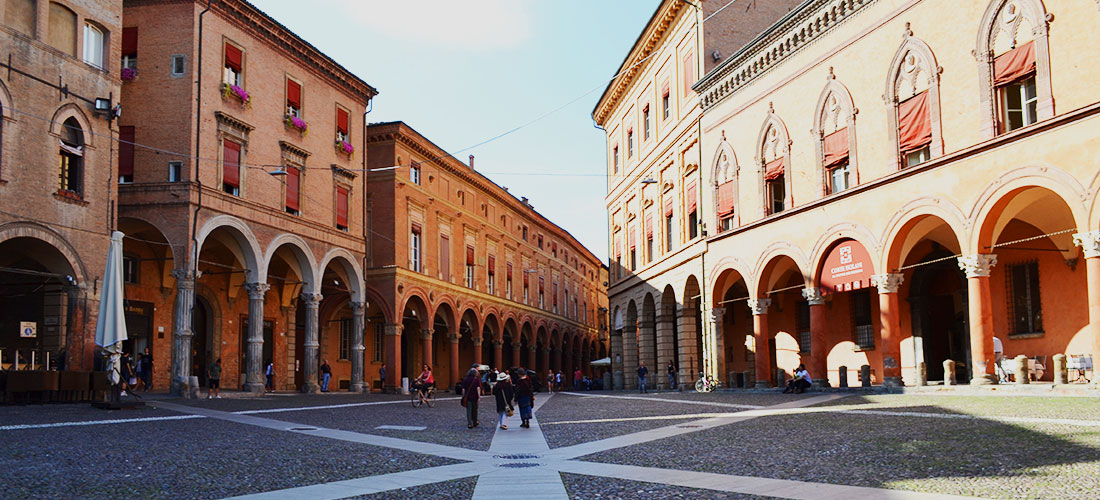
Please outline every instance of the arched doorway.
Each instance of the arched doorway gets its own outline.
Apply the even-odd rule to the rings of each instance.
[[[33,356],[36,368],[45,361],[47,352],[54,366],[80,367],[92,359],[90,351],[85,354],[85,330],[81,317],[89,312],[84,295],[78,287],[78,274],[65,255],[47,241],[30,237],[17,237],[0,241],[0,344],[5,347],[0,361],[23,368],[30,365]],[[24,337],[20,334],[22,321],[35,324],[37,332],[35,337]],[[91,326],[94,333],[94,320]]]

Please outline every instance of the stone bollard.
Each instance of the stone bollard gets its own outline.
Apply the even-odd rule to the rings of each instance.
[[[918,363],[916,367],[917,375],[917,386],[927,386],[927,368],[926,363],[922,361]]]
[[[729,371],[727,374],[727,379],[728,383],[727,383],[726,387],[729,388],[737,387],[736,383],[737,381],[737,372]]]
[[[602,378],[604,390],[612,390],[612,374],[608,372],[604,372]]]
[[[1028,368],[1029,368],[1028,359],[1025,355],[1019,355],[1014,358],[1014,369],[1016,381],[1017,384],[1030,384],[1030,378]]]
[[[787,373],[782,369],[776,369],[776,373],[777,387],[786,388],[786,381]]]
[[[860,369],[860,376],[861,386],[864,388],[871,388],[871,370],[869,365],[862,365]]]
[[[750,388],[754,386],[755,382],[754,378],[755,370],[747,370],[743,372],[743,381],[744,383],[742,387],[746,388]]]
[[[195,399],[199,398],[200,394],[199,380],[197,376],[190,376],[189,379],[188,397]]]
[[[944,380],[944,385],[956,385],[956,379],[955,375],[956,369],[956,361],[949,359],[943,362]]]
[[[838,366],[839,387],[844,388],[849,387],[847,379],[848,375],[848,370],[847,366]]]
[[[1067,384],[1068,382],[1067,358],[1065,354],[1057,354],[1053,356],[1054,384]]]

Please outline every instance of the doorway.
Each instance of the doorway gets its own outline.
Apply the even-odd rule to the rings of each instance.
[[[910,298],[913,336],[921,341],[918,351],[926,365],[926,372],[928,381],[944,381],[943,361],[950,359],[956,362],[956,381],[961,384],[968,383],[970,378],[970,357],[967,295],[965,274],[960,270],[954,258],[916,268],[913,274]],[[923,263],[950,256],[948,252],[933,252],[922,258]]]

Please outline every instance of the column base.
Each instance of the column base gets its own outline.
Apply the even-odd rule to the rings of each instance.
[[[264,383],[254,382],[249,382],[244,384],[244,391],[256,394],[260,394],[265,392],[265,387]]]
[[[360,382],[351,384],[350,389],[349,387],[349,392],[356,393],[361,393],[365,392],[365,384]]]
[[[307,381],[303,385],[300,392],[309,394],[318,393],[320,392],[320,385],[315,382]]]
[[[620,390],[624,388],[624,377],[622,372],[615,372],[613,376],[613,388],[616,390]],[[1100,383],[1100,380],[1097,381]]]
[[[973,386],[996,385],[998,382],[997,378],[991,374],[985,374],[972,377],[970,381],[970,385]]]
[[[188,399],[190,398],[189,381],[185,378],[176,377],[171,381],[170,390],[171,395]]]
[[[758,389],[767,389],[772,387],[769,381],[757,381],[754,387]]]
[[[831,388],[828,378],[824,379],[813,379],[810,387],[817,388]]]
[[[902,377],[885,377],[883,381],[883,387],[904,387],[904,383]]]

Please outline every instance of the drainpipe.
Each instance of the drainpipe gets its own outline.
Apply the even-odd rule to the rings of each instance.
[[[199,13],[198,28],[198,52],[196,64],[196,119],[194,164],[195,182],[198,188],[197,201],[193,215],[192,234],[191,270],[196,276],[198,272],[198,260],[199,250],[197,238],[197,224],[202,201],[202,186],[199,171],[201,152],[200,146],[201,136],[202,69],[203,53],[203,17],[210,10],[212,0],[207,0],[206,8]]]
[[[362,223],[364,247],[364,253],[362,269],[365,270],[369,269],[372,261],[372,252],[370,236],[372,232],[373,222],[371,218],[371,211],[368,207],[368,181],[367,177],[369,173],[367,161],[367,116],[373,109],[373,98],[368,98],[368,107],[363,114],[363,122],[362,143],[361,149],[362,155],[362,184],[363,188],[362,201]],[[366,280],[364,275],[364,296],[360,299],[366,301],[365,292]]]

